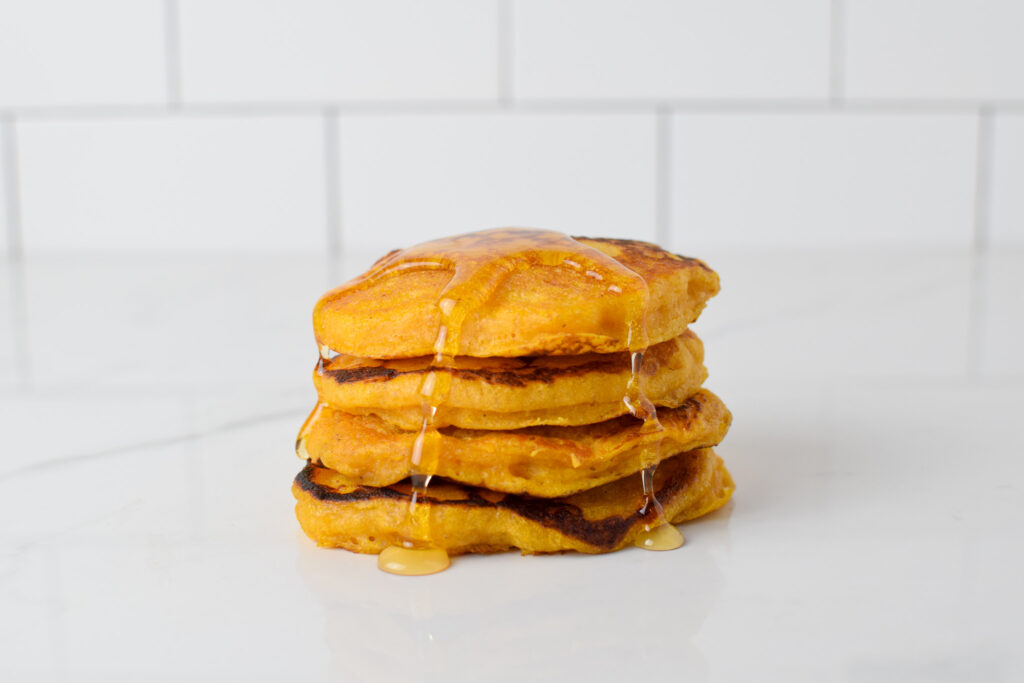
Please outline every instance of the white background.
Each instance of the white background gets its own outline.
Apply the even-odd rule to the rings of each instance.
[[[340,252],[393,247],[432,236],[498,225],[543,226],[575,234],[635,236],[693,250],[724,245],[874,246],[974,245],[984,249],[1024,243],[1024,63],[1024,4],[1010,0],[798,0],[656,1],[578,0],[298,1],[196,0],[3,0],[0,4],[0,102],[3,250],[14,258],[51,251],[215,250]]]
[[[7,680],[617,680],[651,677],[720,681],[1016,681],[1024,677],[1020,651],[1024,564],[1020,407],[1024,401],[1024,3],[1008,0],[391,0],[379,2],[296,0],[0,0],[0,679]],[[301,464],[292,454],[294,435],[313,402],[311,309],[317,297],[388,249],[447,234],[506,225],[650,240],[708,261],[722,276],[723,289],[694,327],[706,343],[710,385],[735,413],[734,430],[719,449],[739,483],[736,498],[724,511],[683,528],[688,544],[671,555],[629,551],[601,557],[461,557],[447,573],[410,584],[376,572],[372,558],[316,550],[297,530],[287,485]]]

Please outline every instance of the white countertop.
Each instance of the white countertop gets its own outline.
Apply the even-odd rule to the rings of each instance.
[[[379,573],[373,557],[317,548],[301,534],[293,514],[290,481],[301,466],[291,446],[313,400],[311,306],[323,289],[367,260],[354,257],[335,271],[317,257],[38,257],[23,265],[1,264],[0,305],[0,681],[96,680],[469,681],[575,680],[800,681],[1014,681],[1024,679],[1021,615],[1024,604],[1024,430],[1024,252],[977,259],[957,251],[701,253],[723,276],[723,291],[695,327],[707,345],[709,384],[735,412],[734,429],[719,449],[739,485],[732,503],[710,517],[681,526],[688,543],[676,552],[522,557],[515,553],[457,558],[449,571],[432,577],[404,578]]]

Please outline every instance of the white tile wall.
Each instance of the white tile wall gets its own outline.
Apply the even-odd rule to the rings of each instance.
[[[1021,38],[1021,29],[1024,24],[1024,3],[1013,0],[854,0],[844,3],[847,31],[845,43],[846,94],[852,97],[885,98],[927,98],[1024,99],[1024,42]]]
[[[993,128],[993,150],[991,210],[990,220],[991,230],[990,238],[994,244],[1007,244],[1024,245],[1024,114],[995,116]]]
[[[975,181],[976,116],[969,114],[846,114],[721,113],[677,115],[673,133],[673,245],[684,251],[710,246],[838,246],[864,244],[889,245],[968,245],[972,240]]]
[[[160,0],[34,0],[30,2],[15,0],[0,0],[0,107],[67,104],[80,105],[92,104],[157,103],[165,100],[167,92],[164,23],[164,3]]]
[[[311,249],[320,247],[326,239],[323,128],[320,117],[282,116],[278,117],[208,118],[183,117],[31,122],[19,124],[19,159],[24,237],[26,250],[61,249],[111,250],[138,249]]]
[[[183,93],[186,101],[236,101],[406,99],[493,99],[497,93],[497,0],[387,0],[383,2],[300,0],[290,2],[238,0],[180,0]]]
[[[322,249],[335,239],[333,209],[340,209],[343,248],[376,249],[426,236],[503,224],[543,225],[572,232],[666,238],[678,245],[968,244],[975,213],[976,123],[970,99],[997,97],[993,161],[981,149],[983,169],[992,161],[992,187],[980,186],[995,245],[1020,241],[1021,114],[1005,112],[1003,100],[1024,97],[1024,43],[1014,36],[1024,6],[1008,2],[876,0],[687,1],[651,0],[466,0],[362,2],[239,0],[99,0],[95,3],[0,1],[0,106],[18,119],[20,230],[29,252],[54,249]],[[323,131],[334,105],[341,108],[339,156]],[[657,104],[674,106],[671,136],[654,132]],[[968,98],[958,115],[927,98]],[[833,90],[855,101],[828,99]]]
[[[574,234],[653,239],[655,230],[655,119],[651,114],[566,115],[564,114],[505,114],[346,116],[340,121],[341,159],[341,210],[345,247],[359,249],[388,249],[443,235],[505,225],[551,228]]]
[[[829,3],[818,0],[780,0],[768,3],[757,0],[696,1],[649,0],[518,0],[514,5],[515,31],[515,95],[525,98],[648,98],[743,97],[796,98],[824,97],[828,92]]]

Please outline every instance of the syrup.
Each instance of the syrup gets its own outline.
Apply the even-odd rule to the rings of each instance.
[[[450,566],[450,560],[446,551],[442,549],[432,548],[408,548],[400,546],[388,546],[378,556],[378,568],[383,571],[397,575],[412,576],[417,576],[433,574],[444,570]]]
[[[685,539],[676,527],[669,523],[665,523],[652,529],[645,529],[637,538],[634,542],[635,545],[646,550],[659,551],[674,550],[684,545]]]
[[[306,448],[305,443],[306,437],[313,425],[319,418],[323,410],[327,404],[319,401],[303,424],[296,439],[295,449],[298,456],[303,459],[309,461],[311,458]],[[324,362],[321,359],[320,363]]]
[[[484,307],[506,278],[515,272],[539,266],[567,268],[585,277],[605,283],[609,294],[627,297],[626,335],[632,371],[624,401],[630,414],[644,422],[642,429],[649,434],[663,431],[654,405],[644,395],[639,382],[643,356],[649,342],[645,324],[650,293],[645,279],[611,257],[558,232],[526,229],[495,229],[435,240],[392,253],[377,262],[368,272],[336,290],[330,296],[341,297],[375,282],[411,270],[445,270],[451,274],[436,303],[439,319],[429,371],[424,375],[419,390],[423,418],[410,455],[411,500],[401,529],[402,545],[385,548],[377,564],[383,571],[411,575],[433,573],[449,566],[446,551],[431,546],[429,505],[424,504],[431,478],[436,471],[440,452],[440,435],[434,422],[450,391],[452,374],[433,370],[451,366],[459,351],[463,325],[469,316]],[[659,439],[641,449],[642,500],[638,512],[645,523],[645,534],[656,540],[640,546],[660,550],[668,534],[662,509],[654,494],[653,473],[660,455]],[[321,344],[321,364],[330,357],[330,349]]]

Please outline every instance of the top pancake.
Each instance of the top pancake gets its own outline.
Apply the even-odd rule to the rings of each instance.
[[[674,255],[653,244],[628,240],[568,237],[544,231],[503,230],[482,232],[420,245],[414,251],[392,252],[376,263],[371,272],[327,293],[314,308],[314,327],[319,344],[339,353],[367,358],[408,358],[434,354],[442,319],[438,303],[460,268],[490,271],[487,289],[465,316],[458,334],[458,355],[480,357],[611,353],[631,350],[628,329],[638,312],[645,310],[647,342],[652,345],[680,335],[719,289],[718,275],[699,260]],[[467,242],[478,251],[467,251]]]

